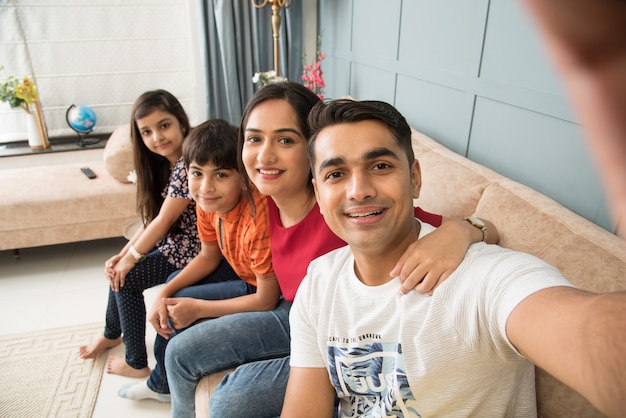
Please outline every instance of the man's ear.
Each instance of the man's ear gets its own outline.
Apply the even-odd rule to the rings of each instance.
[[[415,158],[411,167],[412,195],[414,199],[420,198],[419,197],[421,186],[421,169],[418,160]]]
[[[319,194],[317,184],[315,179],[313,179],[311,180],[313,185],[316,202],[318,203],[319,209],[321,214],[324,215],[322,208],[322,206],[320,203]]]

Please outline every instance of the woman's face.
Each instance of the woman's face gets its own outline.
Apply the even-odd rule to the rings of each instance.
[[[244,131],[244,140],[242,158],[247,174],[260,192],[266,195],[276,197],[282,195],[291,196],[307,191],[310,172],[309,160],[307,151],[309,143],[300,130],[296,114],[290,104],[284,100],[274,99],[262,102],[250,112]]]
[[[177,118],[173,115],[167,112],[160,110],[156,110],[151,113],[135,121],[143,142],[148,149],[152,152],[167,158],[170,163],[174,164],[182,154],[182,145],[185,134]]]

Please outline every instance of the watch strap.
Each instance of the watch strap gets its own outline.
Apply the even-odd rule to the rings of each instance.
[[[473,226],[481,230],[482,234],[482,241],[486,243],[487,233],[487,228],[483,221],[475,217],[471,216],[467,217],[465,217],[464,220]]]
[[[135,245],[131,245],[129,248],[129,251],[137,263],[142,262],[145,258],[145,254],[139,253],[134,246]]]

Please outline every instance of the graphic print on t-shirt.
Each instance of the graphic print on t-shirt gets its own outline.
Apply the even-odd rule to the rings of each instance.
[[[403,362],[401,344],[359,341],[357,345],[347,347],[335,345],[341,341],[329,342],[328,348],[329,366],[332,382],[342,403],[340,417],[421,417],[414,405],[414,397],[409,386]]]

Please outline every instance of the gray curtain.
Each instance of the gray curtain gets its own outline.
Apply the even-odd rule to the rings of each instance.
[[[205,98],[208,118],[223,118],[238,126],[243,108],[257,87],[251,81],[255,72],[273,70],[273,42],[271,22],[271,3],[260,9],[255,8],[249,0],[196,0],[196,5],[200,43],[200,53],[205,69],[204,75],[206,87]],[[302,71],[303,39],[302,29],[303,17],[301,0],[293,0],[290,8],[281,10],[280,45],[279,71],[291,81],[300,82]]]

